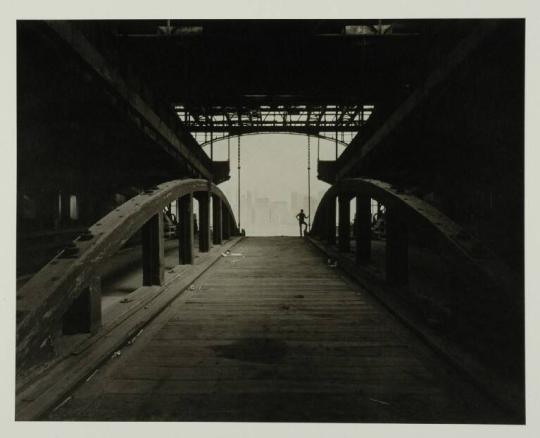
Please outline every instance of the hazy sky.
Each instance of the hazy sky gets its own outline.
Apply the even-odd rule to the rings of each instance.
[[[282,134],[261,134],[257,135],[249,135],[241,137],[241,192],[243,196],[249,188],[257,197],[266,197],[275,201],[281,200],[291,202],[291,192],[295,191],[302,195],[307,195],[308,188],[307,165],[307,137],[302,135]],[[231,138],[230,142],[231,156],[231,179],[221,184],[220,187],[227,196],[236,214],[237,210],[237,185],[238,181],[237,160],[238,138]],[[311,137],[311,190],[312,196],[326,191],[329,185],[317,179],[317,138]],[[324,140],[320,140],[320,159],[333,159],[335,155],[335,143]],[[214,160],[227,160],[227,140],[214,143]],[[312,217],[316,208],[312,205]],[[339,146],[339,151],[343,151],[343,146]],[[209,154],[209,146],[204,148]],[[303,208],[307,211],[307,205]],[[242,210],[242,220],[244,215]]]

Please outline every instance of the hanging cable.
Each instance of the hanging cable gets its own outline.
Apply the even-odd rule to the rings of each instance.
[[[307,165],[308,187],[308,231],[310,231],[311,227],[311,204],[310,185],[310,168],[311,170],[310,161],[310,147],[311,149],[310,140],[310,136],[308,133],[308,138],[307,159]]]
[[[335,158],[337,161],[338,157],[338,132],[336,129],[335,138]]]
[[[230,136],[227,137],[228,153],[228,160],[230,163]]]
[[[320,161],[320,137],[317,137],[317,161]]]
[[[240,229],[241,223],[240,215],[241,211],[241,196],[240,198],[241,190],[241,176],[240,172],[241,166],[241,144],[240,135],[238,135],[237,152],[237,160],[238,182],[238,226],[240,233],[241,231],[241,227]]]
[[[213,159],[213,130],[211,130],[210,135],[210,155],[212,161]]]

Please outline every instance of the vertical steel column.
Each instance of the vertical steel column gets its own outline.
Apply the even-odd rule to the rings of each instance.
[[[371,255],[371,198],[367,195],[356,195],[356,228],[355,232],[356,244],[356,262],[359,264],[363,264],[369,262]]]
[[[223,233],[222,228],[223,230],[222,211],[222,202],[220,197],[216,195],[212,195],[212,200],[213,232],[213,245],[221,245],[223,238]]]
[[[327,211],[327,219],[326,224],[327,234],[326,236],[328,244],[333,245],[336,243],[336,198],[332,197],[329,203]]]
[[[341,194],[338,196],[339,208],[339,224],[338,228],[339,236],[339,251],[346,252],[350,252],[350,198],[348,194]]]
[[[193,209],[193,194],[191,193],[182,197],[177,200],[177,215],[179,223],[178,225],[177,234],[179,241],[179,264],[194,264],[194,232]]]
[[[408,232],[406,223],[401,220],[393,207],[387,207],[385,225],[386,223],[386,277],[388,282],[397,285],[406,285],[408,282]]]
[[[198,196],[199,206],[199,252],[208,252],[210,248],[210,197],[209,192],[200,192]]]
[[[164,265],[163,267],[164,251],[163,224],[163,213],[159,212],[144,224],[142,228],[142,241],[143,275],[143,286],[162,285],[164,278]]]

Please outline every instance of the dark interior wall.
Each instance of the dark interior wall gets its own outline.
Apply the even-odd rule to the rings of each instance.
[[[496,31],[451,77],[447,84],[433,96],[390,137],[382,152],[376,155],[363,170],[364,174],[380,178],[413,190],[440,209],[493,250],[519,273],[523,267],[523,216],[524,102],[524,21],[513,20],[500,24]]]
[[[116,108],[109,103],[105,89],[96,79],[82,69],[75,58],[58,45],[46,32],[39,23],[20,22],[18,26],[18,103],[17,108],[18,130],[18,192],[37,199],[50,192],[64,192],[72,194],[88,194],[93,198],[108,197],[126,189],[155,183],[179,175],[180,171],[164,153],[158,153],[155,146]],[[98,208],[97,217],[105,212]],[[90,215],[90,221],[97,215]]]
[[[181,176],[184,170],[154,145],[118,106],[113,106],[107,89],[79,63],[78,59],[57,41],[41,22],[18,22],[17,32],[17,270],[19,274],[33,272],[80,233],[81,229],[92,224],[119,204],[117,194],[123,194],[128,199],[144,187]],[[76,196],[78,215],[75,220],[69,215],[70,196]]]
[[[494,31],[449,78],[388,137],[359,169],[357,174],[387,181],[399,188],[410,191],[435,206],[463,227],[480,245],[472,251],[473,257],[502,260],[510,270],[503,268],[498,272],[499,276],[492,284],[481,275],[473,278],[460,270],[458,265],[449,268],[458,291],[447,298],[463,303],[459,316],[468,322],[455,337],[461,345],[467,345],[487,363],[497,368],[509,378],[523,385],[524,379],[524,97],[524,20],[508,20],[498,24]],[[424,236],[413,235],[411,244],[416,245]],[[493,351],[499,351],[498,359],[493,362]]]

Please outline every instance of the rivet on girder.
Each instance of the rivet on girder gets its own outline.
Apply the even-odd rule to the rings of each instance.
[[[81,241],[86,241],[91,240],[94,236],[90,230],[88,229],[84,231],[82,231],[84,232],[80,235],[78,240]]]
[[[79,249],[75,243],[72,242],[66,246],[62,252],[60,256],[62,258],[70,258],[75,257],[79,254]]]

